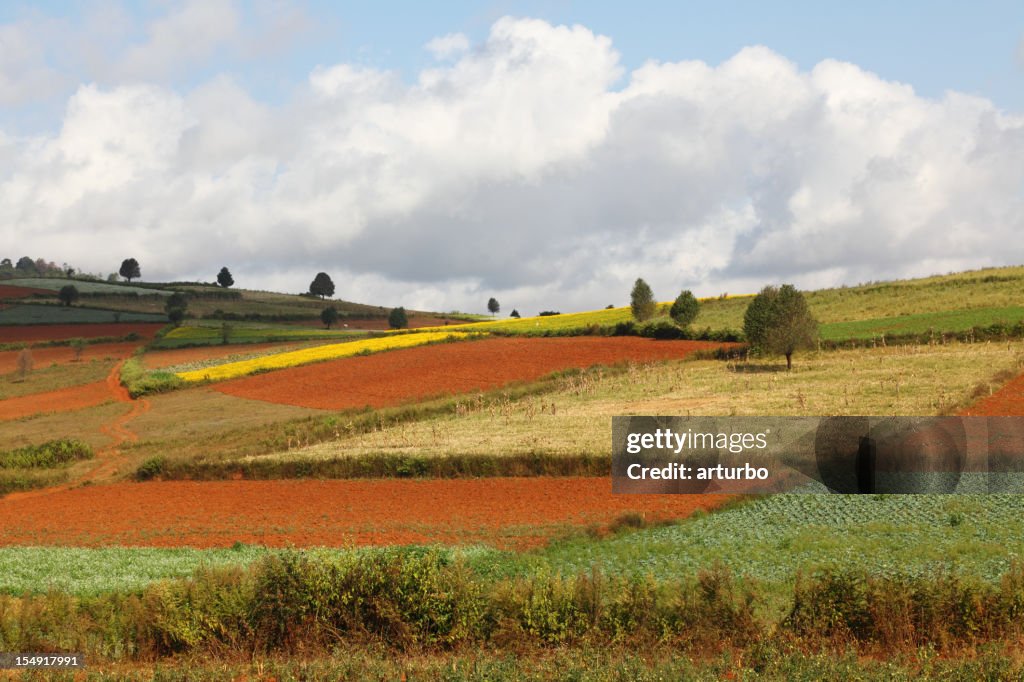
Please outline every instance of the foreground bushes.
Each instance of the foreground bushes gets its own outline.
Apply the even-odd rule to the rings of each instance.
[[[756,587],[736,581],[722,568],[668,582],[590,574],[569,577],[545,574],[498,580],[484,578],[444,551],[394,549],[329,557],[287,551],[269,555],[251,568],[202,569],[189,579],[156,583],[139,594],[114,594],[78,599],[59,593],[20,598],[0,597],[0,651],[81,651],[104,660],[146,660],[180,654],[246,658],[252,655],[318,653],[353,646],[396,652],[521,651],[547,648],[620,646],[633,650],[657,646],[694,656],[716,655],[724,649],[748,649],[753,657],[762,646],[804,650],[856,647],[874,652],[909,651],[924,645],[943,651],[958,651],[1019,637],[1024,609],[1024,571],[1015,567],[999,585],[962,582],[955,578],[877,579],[850,573],[826,573],[799,581],[790,613],[780,624],[768,623],[758,613]]]

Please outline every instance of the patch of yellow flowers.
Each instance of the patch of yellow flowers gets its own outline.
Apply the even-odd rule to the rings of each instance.
[[[445,340],[449,338],[458,339],[480,335],[461,332],[446,331],[442,332],[416,333],[375,338],[357,341],[319,346],[307,349],[274,354],[195,370],[177,373],[177,376],[187,382],[217,381],[241,377],[258,372],[297,366],[315,362],[395,349],[412,347]]]

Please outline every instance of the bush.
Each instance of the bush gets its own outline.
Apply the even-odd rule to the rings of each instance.
[[[674,324],[666,320],[657,320],[659,321],[650,322],[640,327],[638,333],[643,337],[664,340],[671,340],[688,338],[686,332]]]
[[[148,394],[164,392],[178,389],[185,385],[184,381],[173,373],[164,371],[150,371],[146,369],[138,358],[129,358],[123,365],[121,371],[121,382],[126,387],[133,398]]]
[[[166,467],[166,461],[164,457],[157,456],[146,460],[138,467],[135,474],[135,478],[140,481],[144,481],[151,480],[162,475]]]
[[[91,447],[83,442],[71,439],[59,439],[36,445],[28,446],[0,453],[0,469],[7,468],[53,468],[76,461],[93,458],[93,452]]]

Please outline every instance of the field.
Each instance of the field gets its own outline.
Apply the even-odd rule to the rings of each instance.
[[[573,339],[485,339],[398,351],[379,356],[362,357],[253,377],[217,386],[218,390],[238,397],[327,409],[383,407],[423,398],[495,388],[512,382],[534,380],[555,371],[599,364],[613,364],[632,360],[643,361],[684,357],[696,350],[709,350],[717,345],[699,342],[661,342],[632,338],[586,338]],[[396,336],[388,340],[414,340],[431,334]]]
[[[0,327],[0,344],[24,342],[35,342],[58,341],[79,338],[104,338],[119,339],[133,334],[143,338],[151,338],[166,325],[162,323],[132,323],[123,322],[110,324],[55,324]]]
[[[0,325],[43,325],[94,324],[143,322],[166,323],[166,315],[156,314],[129,312],[117,312],[108,310],[79,307],[67,307],[56,305],[21,304],[10,306],[0,311]]]
[[[1024,414],[1024,340],[952,341],[941,334],[1024,318],[1014,293],[1024,279],[1023,267],[811,293],[825,340],[873,339],[866,347],[797,351],[792,372],[775,358],[713,359],[721,343],[594,335],[592,329],[629,321],[628,308],[511,321],[504,319],[395,334],[372,334],[285,324],[272,316],[317,316],[323,300],[168,283],[160,290],[190,289],[198,311],[258,311],[265,320],[191,320],[150,342],[163,324],[30,324],[2,327],[0,344],[140,335],[136,341],[88,345],[79,362],[72,347],[34,347],[35,369],[23,380],[16,376],[18,349],[0,351],[0,452],[74,437],[92,448],[94,456],[48,469],[22,463],[0,471],[0,560],[0,630],[0,648],[73,642],[97,660],[130,664],[244,650],[255,656],[294,654],[293,646],[267,637],[266,622],[287,623],[306,651],[380,651],[372,660],[414,650],[421,656],[526,656],[526,661],[581,655],[587,646],[603,652],[653,651],[651,666],[678,652],[702,652],[711,680],[740,667],[721,658],[723,644],[743,660],[828,651],[845,641],[855,656],[907,654],[907,671],[919,670],[925,646],[950,657],[1018,640],[1009,604],[1024,603],[1024,516],[1018,496],[829,496],[613,495],[606,475],[610,417],[617,415],[837,415]],[[173,391],[132,400],[123,384],[140,367],[193,380]],[[747,297],[706,300],[697,328],[738,329]],[[88,303],[109,299],[123,312],[146,313],[162,299],[96,291]],[[452,600],[427,611],[472,614],[456,632],[415,610],[435,599]],[[942,614],[927,623],[892,616],[896,594],[924,605],[912,614]],[[438,343],[454,331],[495,332],[493,336]],[[379,322],[387,309],[354,306],[349,311]],[[849,672],[840,657],[815,671]],[[317,592],[348,584],[346,598]],[[923,335],[913,343],[891,340],[902,333]],[[258,614],[286,608],[270,622]],[[974,630],[956,630],[968,616]]]
[[[56,293],[64,286],[73,285],[83,294],[105,294],[121,296],[144,296],[148,295],[167,296],[171,294],[169,290],[118,283],[111,283],[86,280],[58,278],[20,278],[3,280],[4,285],[44,290]]]

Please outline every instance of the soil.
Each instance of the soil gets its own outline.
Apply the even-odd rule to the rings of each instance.
[[[152,338],[158,330],[167,325],[160,323],[85,323],[81,324],[31,325],[13,325],[0,327],[0,343],[64,340],[74,338],[121,337],[134,332],[144,338]]]
[[[82,352],[81,361],[88,362],[94,359],[98,360],[128,357],[139,344],[132,342],[105,344],[94,344],[86,346]],[[54,364],[60,365],[75,362],[75,350],[67,346],[54,347],[33,348],[31,352],[35,368],[44,368]],[[17,370],[17,358],[21,351],[0,351],[0,375],[11,373]]]
[[[48,392],[10,398],[0,401],[0,421],[12,420],[39,414],[77,410],[102,404],[112,398],[106,382],[101,381],[88,384]]]
[[[520,337],[438,344],[312,364],[224,382],[213,386],[217,390],[233,396],[320,409],[360,408],[368,405],[377,408],[435,396],[496,388],[517,381],[530,381],[559,370],[634,361],[651,361],[682,358],[697,350],[718,348],[720,343],[692,341],[658,341],[634,337],[594,337],[526,338]]]
[[[962,411],[963,415],[982,416],[1024,416],[1024,373],[1012,379],[992,395],[981,399]]]
[[[56,298],[56,292],[45,289],[16,286],[6,285],[0,285],[0,299],[10,299],[23,298],[38,295],[46,296],[52,298]]]
[[[724,495],[613,495],[608,478],[552,478],[542,477],[447,480],[307,480],[119,483],[53,491],[44,495],[12,495],[0,500],[0,545],[143,546],[227,547],[236,542],[274,546],[332,546],[437,543],[459,544],[484,542],[512,550],[539,546],[574,526],[604,526],[625,513],[641,513],[647,521],[690,516],[697,508],[707,510],[729,499]]]

